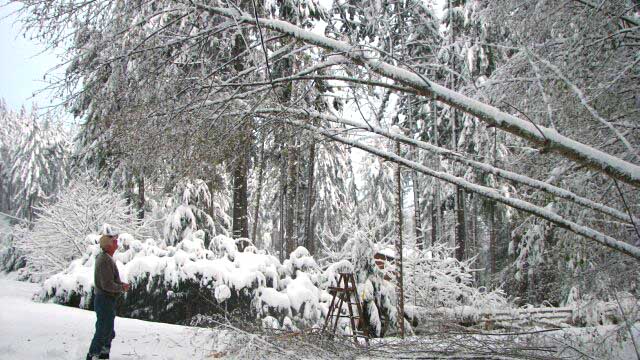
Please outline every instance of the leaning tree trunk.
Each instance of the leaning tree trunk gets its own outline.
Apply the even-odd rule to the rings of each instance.
[[[634,164],[566,137],[544,126],[534,126],[528,121],[502,111],[494,106],[472,99],[462,94],[442,86],[414,72],[381,61],[379,57],[371,57],[364,51],[354,51],[351,44],[325,37],[284,22],[262,18],[258,19],[252,14],[246,13],[233,9],[196,4],[198,7],[210,12],[234,19],[240,22],[252,24],[258,23],[265,28],[289,35],[308,44],[322,47],[331,51],[340,52],[354,64],[365,66],[372,71],[397,82],[395,86],[403,92],[431,96],[440,101],[474,116],[479,120],[491,126],[495,126],[526,140],[549,151],[554,152],[574,162],[636,187],[640,185],[640,166]]]

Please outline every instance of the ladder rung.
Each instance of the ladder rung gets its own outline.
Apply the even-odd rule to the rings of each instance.
[[[360,317],[359,316],[355,316],[351,317],[350,315],[339,315],[331,314],[327,316],[330,317],[334,317],[343,318],[347,318],[360,319]]]
[[[348,292],[355,292],[355,288],[353,287],[342,288],[340,287],[329,287],[329,291],[333,291]]]

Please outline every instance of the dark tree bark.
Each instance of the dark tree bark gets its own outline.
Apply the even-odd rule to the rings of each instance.
[[[403,199],[402,194],[401,171],[400,165],[398,164],[396,174],[397,198],[397,216],[398,238],[396,244],[396,256],[395,263],[396,261],[397,291],[397,311],[398,327],[401,338],[404,338],[404,299],[403,276],[403,236],[402,232],[403,222],[402,205]],[[400,143],[396,141],[396,149],[398,156],[400,153]]]
[[[423,236],[421,219],[420,204],[420,198],[419,183],[417,179],[417,172],[413,170],[412,175],[413,188],[414,206],[414,214],[415,236],[417,246],[419,250],[424,250],[424,240]]]
[[[261,202],[262,190],[264,178],[264,170],[265,166],[264,153],[265,141],[264,138],[261,145],[260,158],[260,168],[258,178],[258,183],[256,191],[255,209],[254,213],[252,235],[252,239],[256,247],[258,241],[257,232],[259,221],[259,213]]]
[[[490,228],[489,251],[489,284],[492,289],[493,285],[493,280],[495,275],[497,271],[496,260],[496,251],[497,243],[498,227],[496,223],[496,203],[492,201],[489,204],[489,216]],[[496,166],[497,158],[497,129],[494,128],[493,139],[494,140],[493,147],[493,165]]]
[[[125,175],[126,173],[125,190],[125,196],[127,204],[133,208],[138,204],[135,204],[134,199],[134,176],[132,172],[126,170]]]
[[[489,250],[488,248],[489,256],[489,276],[490,286],[493,282],[493,278],[496,273],[496,252],[497,234],[496,217],[495,210],[496,204],[492,201],[489,206],[489,223],[490,227],[489,242]]]
[[[144,175],[143,173],[139,175],[138,180],[138,217],[139,219],[143,219],[145,215],[145,209],[144,211],[145,203],[145,184]]]
[[[286,226],[285,233],[286,251],[285,258],[292,252],[295,250],[296,243],[296,239],[294,225],[295,225],[296,191],[295,192],[297,181],[297,151],[295,143],[293,139],[288,147],[287,158],[287,185],[286,208]]]
[[[422,229],[420,195],[421,193],[417,173],[414,169],[411,174],[412,180],[413,195],[414,211],[414,221],[415,239],[417,247],[420,250],[424,249],[424,245],[425,241],[423,237]],[[413,117],[413,109],[412,96],[409,96],[409,122],[412,127],[416,126],[415,125]],[[419,161],[418,150],[410,152],[413,154],[413,160],[417,162]]]
[[[431,217],[431,244],[432,246],[436,244],[437,242],[437,226],[438,222],[437,215],[438,210],[437,209],[435,196],[435,192],[434,190],[434,195],[430,205]]]
[[[464,257],[466,236],[464,205],[464,190],[460,187],[456,185],[454,203],[455,225],[455,244],[456,248],[455,255],[456,259],[462,261]],[[451,108],[451,147],[453,151],[457,150],[457,137],[459,118],[459,112],[456,108]],[[459,80],[455,74],[457,73],[457,63],[452,55],[449,66],[454,70],[450,75],[450,86],[454,89],[458,87]],[[454,44],[456,40],[456,25],[453,20],[449,23],[450,35],[450,45]],[[448,0],[447,5],[450,12],[452,7],[462,5],[462,2]],[[454,174],[456,173],[454,166]]]
[[[433,183],[431,207],[431,219],[432,223],[431,244],[434,245],[438,242],[438,237],[440,234],[442,228],[441,223],[442,216],[440,202],[439,189],[440,183],[434,180]],[[439,135],[437,111],[435,98],[433,98],[430,103],[431,107],[431,116],[433,136],[433,142],[435,146],[439,146]],[[435,160],[434,168],[440,171],[440,159],[436,155]]]
[[[241,153],[236,162],[233,172],[233,228],[232,232],[234,238],[249,238],[248,227],[248,221],[247,216],[248,212],[247,189],[247,176],[246,155]]]
[[[466,235],[465,212],[465,196],[464,191],[461,187],[457,186],[456,191],[457,195],[456,196],[457,203],[456,204],[456,248],[455,255],[456,259],[461,261],[464,260],[465,249],[466,243]]]
[[[303,188],[307,183],[303,184],[302,173],[302,166],[304,159],[299,148],[297,150],[296,173],[295,200],[294,233],[296,241],[294,248],[305,244],[303,242],[304,238],[303,228],[304,222],[304,203]]]
[[[34,213],[33,206],[33,196],[29,196],[27,211],[27,216],[30,223],[33,223],[33,217]]]
[[[305,246],[311,255],[315,255],[315,246],[314,231],[312,221],[312,212],[315,202],[315,196],[314,185],[315,177],[314,173],[315,169],[315,150],[316,144],[314,139],[311,144],[309,156],[308,181],[307,194],[307,205],[305,211]]]
[[[238,156],[234,165],[233,172],[233,217],[232,233],[234,238],[249,238],[248,227],[248,200],[247,183],[248,173],[247,154],[250,146],[249,141],[250,136],[239,136],[238,141]],[[246,50],[246,44],[241,33],[235,35],[232,51],[232,56],[236,59],[233,64],[235,71],[240,72],[244,70],[244,64],[238,56]]]
[[[279,209],[280,217],[278,222],[279,226],[279,242],[277,246],[277,250],[279,254],[279,258],[281,262],[285,260],[285,221],[286,215],[285,206],[285,202],[287,190],[287,154],[287,149],[283,144],[282,147],[283,150],[281,154],[280,161],[280,182],[279,205]]]
[[[479,197],[472,193],[470,195],[470,199],[472,203],[471,215],[470,222],[471,222],[470,227],[471,227],[470,231],[471,237],[470,241],[472,245],[473,250],[469,254],[478,254],[481,252],[481,248],[478,243],[478,207]],[[480,276],[480,272],[474,272],[474,279],[476,283],[479,283]]]

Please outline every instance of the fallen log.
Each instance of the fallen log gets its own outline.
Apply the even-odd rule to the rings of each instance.
[[[487,310],[480,310],[466,306],[461,306],[454,308],[441,308],[431,309],[416,307],[410,308],[408,317],[410,321],[418,326],[440,322],[444,321],[457,323],[461,325],[470,327],[477,326],[481,326],[485,328],[502,327],[512,327],[513,322],[519,324],[536,322],[537,323],[542,323],[558,327],[562,326],[573,325],[574,311],[573,307],[549,308],[526,308],[520,309],[491,311]]]

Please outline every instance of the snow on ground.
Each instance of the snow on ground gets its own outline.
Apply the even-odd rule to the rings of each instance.
[[[4,275],[0,280],[0,359],[59,359],[72,360],[85,358],[93,334],[96,316],[94,312],[47,303],[39,303],[31,301],[33,294],[40,290],[40,285],[16,281]],[[136,320],[117,317],[115,324],[116,337],[112,344],[111,359],[208,359],[216,356],[220,331]]]
[[[462,333],[448,335],[436,333],[429,336],[410,337],[404,340],[393,338],[372,340],[373,347],[367,349],[346,347],[344,343],[327,341],[321,338],[298,339],[291,334],[238,335],[240,331],[214,330],[143,321],[117,317],[115,326],[116,334],[112,347],[111,358],[116,360],[131,359],[187,359],[192,360],[222,358],[289,359],[326,358],[339,359],[381,359],[403,357],[450,355],[470,358],[481,355],[515,355],[510,352],[515,348],[520,357],[533,349],[547,349],[549,356],[563,356],[569,359],[582,358],[584,354],[591,354],[593,358],[620,359],[635,358],[634,341],[611,325],[588,328],[573,328],[515,339],[498,334],[494,336],[481,336],[470,333],[464,337]],[[84,359],[94,332],[95,312],[48,303],[35,302],[31,300],[34,294],[40,290],[40,285],[16,281],[13,276],[0,275],[0,360],[62,359],[69,360]],[[635,339],[640,338],[640,322],[632,326]],[[477,346],[490,341],[490,350]]]

